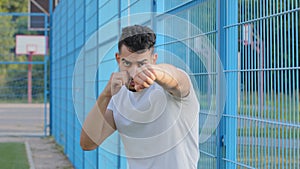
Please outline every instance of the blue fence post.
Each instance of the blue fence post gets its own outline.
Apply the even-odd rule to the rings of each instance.
[[[238,88],[237,87],[238,83],[237,72],[226,72],[227,90],[227,95],[226,99],[227,103],[226,105],[225,114],[230,116],[226,116],[225,123],[225,147],[226,151],[225,154],[228,161],[225,165],[227,169],[236,169],[236,164],[232,162],[237,162],[237,121],[236,117],[238,108],[237,101],[237,93]],[[226,54],[226,70],[236,70],[238,66],[238,26],[233,26],[235,27],[226,28],[225,33],[226,31],[226,40],[225,44],[227,49]],[[226,21],[226,25],[233,24],[238,22],[238,0],[228,0],[227,3]],[[229,13],[230,10],[230,15]]]
[[[97,1],[96,4],[97,4],[96,7],[96,14],[97,12],[96,16],[97,15],[96,19],[98,20],[96,22],[97,26],[96,24],[97,30],[96,29],[97,34],[97,44],[99,41],[99,37],[100,39],[98,31],[99,29],[99,18],[100,20],[99,14],[100,16],[99,11],[99,1]],[[98,159],[99,153],[99,146],[96,150],[96,157],[97,155],[96,162],[96,167],[99,167],[99,157]],[[99,92],[99,86],[97,85],[95,85],[95,94],[96,92],[95,97],[96,97],[95,99],[97,100]],[[99,81],[99,70],[98,72],[97,70],[96,77],[96,83],[100,82]],[[97,56],[99,53],[99,48],[97,48],[96,50]],[[96,58],[96,63],[99,63],[99,57]],[[98,65],[98,64],[96,65],[98,71]]]
[[[48,54],[47,53],[44,57],[44,136],[47,136],[48,121],[47,118],[47,97],[48,93],[47,86],[47,73],[48,69],[47,71],[48,56],[47,56]],[[44,35],[47,37],[48,37],[48,29],[47,31],[48,25],[48,16],[46,15],[43,17],[45,18],[44,21]],[[46,48],[48,47],[47,45]],[[47,38],[46,39],[47,42]]]
[[[121,4],[121,0],[119,0],[118,3],[118,40],[121,36],[122,31],[121,24],[121,9],[122,11],[121,7],[122,8]],[[118,150],[117,165],[117,169],[121,169],[121,139],[119,135],[118,134],[117,140],[118,138]],[[127,5],[130,6],[130,4]]]
[[[226,8],[222,8],[226,5],[226,1],[222,0],[216,0],[216,17],[217,15],[216,24],[216,28],[218,31],[216,38],[216,49],[224,68],[226,68],[226,45],[222,45],[226,43],[226,33],[224,28],[223,27],[227,24],[225,23],[226,19]],[[216,147],[217,151],[217,169],[220,169],[225,168],[224,163],[223,157],[225,156],[224,151],[225,147],[224,143],[225,131],[225,120],[223,115],[220,121],[219,126],[217,130],[217,143]]]
[[[83,8],[83,18],[84,22],[83,27],[83,41],[85,44],[86,40],[86,23],[85,25],[86,19],[85,20],[86,16],[86,5],[85,1],[82,1],[83,4],[81,5],[85,6]],[[82,163],[82,168],[85,169],[86,167],[85,168],[86,164],[86,154],[85,156],[86,152],[84,151],[83,150],[82,157],[83,155],[82,160],[83,158]],[[83,99],[83,107],[82,105],[83,109],[81,110],[85,111],[85,104],[85,99]],[[85,79],[85,69],[83,69],[83,82]],[[83,95],[85,98],[85,89],[84,91],[85,85],[83,85]],[[82,48],[81,49],[81,50],[85,50],[84,44]],[[83,59],[83,65],[85,65],[85,59]],[[84,111],[84,116],[85,114],[85,113]]]
[[[49,50],[50,64],[49,71],[50,76],[49,85],[49,135],[52,136],[52,75],[52,60],[53,62],[51,55],[52,57],[52,25],[53,9],[53,1],[51,0],[49,2],[49,34],[49,40],[48,38],[49,46]]]

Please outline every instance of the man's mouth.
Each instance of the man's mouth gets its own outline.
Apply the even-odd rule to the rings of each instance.
[[[133,86],[134,88],[135,84],[135,83],[132,79],[129,83],[129,86]]]
[[[128,85],[129,83],[128,87],[128,91],[129,90],[133,92],[136,92],[135,87],[135,83],[132,78],[131,80],[130,78]]]

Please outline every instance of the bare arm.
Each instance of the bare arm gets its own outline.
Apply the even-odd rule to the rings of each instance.
[[[153,65],[149,64],[142,67],[137,70],[138,72],[134,78],[135,82],[137,83],[136,90],[138,91],[144,88],[148,87],[155,82],[156,82],[160,85],[171,94],[175,96],[180,98],[184,97],[188,95],[191,87],[190,81],[188,75],[184,72],[169,64],[163,64]]]
[[[80,144],[83,150],[92,150],[96,148],[109,136],[116,130],[116,128],[113,117],[113,111],[106,109],[110,101],[112,96],[120,90],[121,86],[125,84],[126,79],[124,73],[125,72],[119,72],[112,75],[109,82],[103,91],[98,98],[95,105],[89,113],[85,120],[82,128],[80,140]]]
[[[166,90],[173,95],[180,98],[184,97],[188,95],[191,87],[190,81],[188,75],[184,72],[173,66],[168,64],[161,64],[157,65],[158,69],[154,70],[156,71],[156,79],[155,81],[159,84]]]

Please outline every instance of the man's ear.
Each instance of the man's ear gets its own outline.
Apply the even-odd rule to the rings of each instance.
[[[155,64],[156,64],[157,59],[158,55],[159,54],[155,53],[154,52],[153,56],[152,60],[153,58],[152,63]]]
[[[119,53],[115,53],[115,58],[118,64],[120,64],[120,54]]]

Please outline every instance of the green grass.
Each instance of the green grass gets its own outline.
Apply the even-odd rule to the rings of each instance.
[[[246,116],[254,118],[258,118],[278,121],[285,122],[296,123],[300,123],[300,115],[299,117],[300,109],[299,99],[300,97],[300,92],[298,91],[288,94],[271,92],[267,93],[264,93],[264,98],[261,98],[259,93],[257,92],[246,92],[242,92],[243,96],[239,97],[240,103],[237,114],[242,116]],[[259,105],[263,103],[263,107]],[[261,102],[260,98],[264,101]]]
[[[28,169],[30,168],[29,165],[26,152],[25,145],[24,143],[0,143],[0,168],[7,169]]]
[[[245,146],[239,145],[241,146],[237,146],[237,161],[243,164],[246,164],[255,168],[271,168],[269,169],[278,168],[296,168],[294,167],[300,166],[299,155],[299,149],[293,148],[280,148],[276,147],[260,146]],[[238,166],[237,169],[241,168],[242,169],[245,167]]]
[[[269,139],[271,138],[276,139],[299,139],[300,133],[300,129],[298,128],[277,127],[276,127],[251,127],[247,128],[241,128],[237,129],[237,135],[243,137],[257,137]]]

